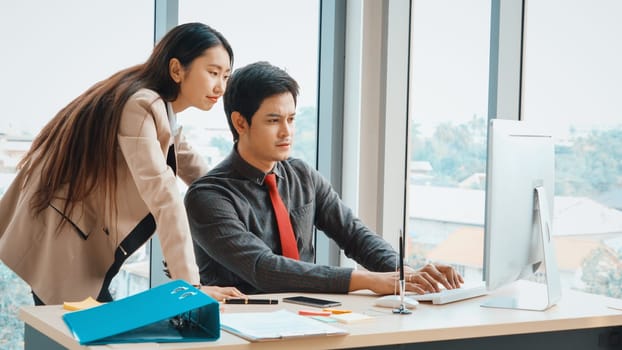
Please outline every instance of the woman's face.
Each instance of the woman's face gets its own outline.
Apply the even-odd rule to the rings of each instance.
[[[231,73],[230,58],[228,53],[223,46],[215,46],[204,51],[202,55],[193,60],[187,68],[180,67],[179,75],[172,78],[180,84],[179,94],[176,100],[172,102],[173,109],[176,113],[184,110],[189,107],[195,107],[205,111],[210,110],[213,106],[224,93],[227,81]]]

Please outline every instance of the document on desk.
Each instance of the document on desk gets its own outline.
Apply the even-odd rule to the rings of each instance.
[[[269,341],[292,338],[318,336],[325,336],[348,335],[347,331],[321,322],[308,317],[298,315],[286,310],[277,310],[279,311],[267,312],[227,313],[221,313],[221,328],[224,330],[253,342],[265,341]]]

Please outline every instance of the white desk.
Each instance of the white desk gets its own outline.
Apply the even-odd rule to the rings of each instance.
[[[600,350],[618,348],[622,345],[598,347],[598,343],[607,344],[611,335],[622,335],[622,311],[607,307],[616,300],[595,295],[565,290],[561,301],[555,306],[544,312],[484,308],[479,305],[485,298],[517,292],[530,293],[542,286],[522,281],[485,296],[446,305],[420,304],[411,315],[393,315],[390,309],[373,307],[374,296],[362,294],[339,295],[317,294],[317,297],[341,301],[344,308],[376,316],[372,319],[349,324],[336,324],[350,332],[348,336],[328,337],[316,337],[264,343],[251,343],[223,331],[219,340],[214,342],[163,344],[140,344],[82,347],[73,339],[61,318],[64,311],[61,306],[24,307],[20,311],[20,317],[26,324],[25,349],[41,348],[43,343],[49,350],[52,342],[70,349],[105,349],[109,348],[146,349],[208,349],[213,348],[232,349],[305,349],[370,347],[389,348],[396,344],[412,344],[418,349],[493,349],[497,348],[508,349],[596,349]],[[270,311],[284,308],[294,311],[307,307],[281,302],[277,305],[224,305],[224,312]],[[280,298],[300,293],[271,294],[271,296]]]

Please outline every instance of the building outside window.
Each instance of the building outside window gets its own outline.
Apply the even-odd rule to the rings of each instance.
[[[618,14],[622,13],[622,3],[614,0],[589,1],[579,0],[566,0],[528,1],[525,14],[525,57],[523,73],[524,88],[522,116],[526,120],[539,122],[555,133],[556,174],[553,231],[559,269],[564,287],[620,298],[622,297],[622,117],[620,97],[622,93],[622,68],[619,63],[622,58],[622,45],[618,42],[622,31],[622,24],[618,19]]]
[[[267,61],[286,70],[299,84],[301,89],[297,107],[296,124],[296,133],[294,139],[293,156],[304,160],[314,166],[316,162],[317,103],[319,16],[319,1],[315,0],[296,1],[278,0],[254,1],[241,0],[223,1],[183,0],[179,2],[179,23],[200,22],[206,23],[222,33],[232,46],[234,54],[234,63],[233,70],[257,61]],[[196,110],[190,109],[179,114],[179,122],[183,124],[189,140],[205,154],[211,167],[227,156],[232,148],[232,136],[228,126],[221,101],[207,115]]]
[[[154,9],[152,0],[93,2],[59,1],[49,2],[27,0],[23,1],[4,1],[0,3],[0,41],[3,53],[0,57],[0,73],[5,83],[0,86],[0,92],[3,114],[0,118],[0,197],[14,178],[17,163],[30,147],[31,142],[45,124],[63,107],[93,84],[124,68],[143,62],[148,56],[153,46]],[[0,349],[22,349],[24,325],[17,316],[19,307],[33,304],[29,286],[0,261]],[[111,291],[117,295],[126,295],[128,288],[127,281],[117,280]],[[143,250],[134,260],[148,259],[148,252]]]
[[[622,46],[617,44],[622,28],[615,16],[622,11],[622,5],[616,1],[546,1],[526,1],[524,18],[521,119],[537,123],[554,132],[556,169],[553,227],[554,244],[563,287],[622,298],[622,153],[622,116],[620,108],[622,69],[618,63],[622,57]],[[483,257],[486,145],[490,1],[469,2],[413,0],[411,43],[410,152],[409,242],[408,250],[412,262],[421,263],[429,259],[453,264],[468,278],[481,278]],[[534,280],[543,280],[538,273]]]
[[[454,0],[417,0],[412,2],[411,19],[411,43],[409,115],[410,121],[408,198],[407,253],[411,264],[420,265],[429,260],[453,264],[467,278],[481,280],[484,239],[483,235],[485,186],[490,24],[491,6],[489,0],[463,2]]]
[[[1,57],[0,72],[7,82],[0,89],[5,116],[0,119],[0,197],[14,178],[17,164],[43,125],[53,117],[57,111],[93,84],[124,68],[143,62],[152,51],[154,32],[154,4],[152,0],[91,2],[58,1],[49,3],[28,1],[4,1],[0,6],[0,39],[4,52],[15,53]],[[319,0],[296,1],[199,1],[181,0],[179,4],[179,23],[198,21],[206,23],[222,32],[232,45],[235,53],[235,68],[260,60],[268,61],[287,70],[300,83],[301,91],[298,101],[295,142],[293,155],[315,165],[316,149]],[[233,145],[221,102],[207,113],[191,109],[179,114],[179,120],[191,144],[204,154],[211,167],[228,155]],[[23,324],[17,317],[18,307],[33,304],[29,286],[0,262],[0,348],[18,349],[23,347]],[[148,244],[128,259],[110,286],[115,300],[149,288],[149,252]],[[186,190],[180,181],[180,194]]]

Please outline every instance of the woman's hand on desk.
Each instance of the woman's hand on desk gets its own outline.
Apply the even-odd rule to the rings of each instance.
[[[221,301],[227,298],[237,298],[244,297],[246,296],[237,289],[238,288],[233,287],[229,287],[207,286],[200,286],[200,290],[218,301]]]

